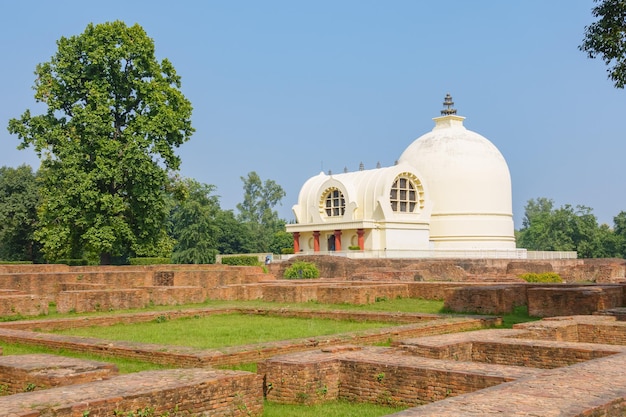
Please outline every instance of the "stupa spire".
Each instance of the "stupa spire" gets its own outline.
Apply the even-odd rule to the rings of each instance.
[[[453,108],[454,104],[451,96],[448,92],[445,97],[443,102],[444,108],[441,112],[441,116],[434,118],[435,123],[435,127],[433,129],[447,128],[454,127],[459,127],[463,128],[463,121],[465,118],[457,115],[457,110]]]
[[[448,93],[447,93],[444,99],[444,100],[443,104],[445,108],[441,111],[441,115],[443,116],[456,115],[457,110],[451,107],[455,104],[454,103],[450,94]]]

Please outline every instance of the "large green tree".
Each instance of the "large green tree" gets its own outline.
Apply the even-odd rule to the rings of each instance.
[[[212,195],[216,186],[201,183],[192,179],[185,179],[183,183],[186,190],[186,198],[173,208],[171,218],[172,236],[176,241],[172,255],[172,259],[174,263],[200,264],[215,263],[215,256],[217,252],[217,239],[219,231],[217,223],[217,216],[220,210],[218,196]]]
[[[30,166],[22,165],[17,168],[5,167],[0,167],[0,259],[13,261],[28,260],[35,262],[39,260],[39,245],[34,239],[34,232],[37,225],[37,207],[39,203],[39,190],[35,175]]]
[[[40,210],[40,226],[36,235],[41,242],[47,259],[93,257],[106,264],[116,255],[136,256],[157,255],[169,250],[165,228],[166,209],[165,196],[169,172],[179,169],[180,161],[174,150],[190,138],[193,131],[190,120],[192,107],[180,90],[181,80],[169,60],[156,60],[153,41],[138,24],[128,27],[121,21],[96,25],[90,24],[82,34],[57,40],[58,51],[49,60],[36,66],[35,99],[48,107],[44,114],[34,116],[27,109],[19,119],[9,120],[9,131],[21,139],[20,148],[32,146],[41,159],[42,199]]]
[[[590,25],[585,27],[585,36],[582,43],[579,47],[582,51],[586,52],[589,58],[601,57],[608,67],[607,71],[609,77],[614,83],[615,87],[623,89],[626,84],[626,1],[622,0],[594,0],[597,4],[592,10],[592,15],[598,20]]]
[[[238,219],[248,228],[248,240],[245,244],[244,250],[251,253],[268,252],[273,239],[274,233],[284,229],[285,224],[284,220],[280,219],[274,207],[281,202],[282,198],[286,195],[282,187],[272,180],[267,180],[263,182],[257,173],[253,171],[246,177],[240,177],[244,184],[244,201],[236,206],[239,211]]]

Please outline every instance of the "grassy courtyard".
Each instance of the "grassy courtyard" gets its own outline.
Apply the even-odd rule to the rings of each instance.
[[[344,320],[292,318],[232,313],[234,314],[217,314],[208,316],[183,318],[169,321],[162,316],[151,322],[131,324],[118,324],[104,327],[98,326],[61,330],[54,333],[76,336],[96,337],[101,339],[172,345],[181,345],[202,349],[207,349],[261,343],[274,341],[336,334],[389,326],[394,323],[348,321]]]
[[[363,322],[348,320],[288,318],[275,316],[228,313],[169,320],[163,315],[150,322],[104,326],[84,327],[56,331],[61,334],[94,337],[103,339],[186,346],[202,349],[208,349],[335,334],[390,326],[394,323],[372,322]],[[210,301],[204,304],[172,307],[155,307],[141,311],[151,310],[158,311],[199,307],[240,307],[327,310],[374,311],[424,313],[443,313],[443,302],[411,299],[381,300],[371,305],[360,306],[343,304],[337,305],[327,305],[318,303],[284,304],[258,301],[240,302]],[[314,406],[276,404],[266,402],[264,417],[308,416],[345,417],[374,417],[387,415],[400,410],[376,404],[354,404],[343,401],[334,401]],[[115,363],[122,374],[153,369],[163,369],[167,366],[123,358],[104,357],[92,354],[77,353],[56,349],[2,343],[4,354],[50,353]],[[513,323],[531,320],[521,308],[513,314],[504,317],[505,326],[510,327]],[[49,317],[54,318],[120,314],[122,312],[107,312],[83,314],[59,314],[52,310]],[[234,368],[255,372],[257,364],[243,364]]]

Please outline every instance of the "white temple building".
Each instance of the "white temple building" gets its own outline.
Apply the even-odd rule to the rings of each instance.
[[[294,236],[294,253],[341,252],[353,257],[444,257],[448,256],[525,258],[526,250],[516,249],[513,222],[511,180],[507,163],[499,151],[488,139],[463,127],[464,117],[457,116],[452,99],[448,93],[440,117],[434,118],[434,128],[411,143],[401,155],[394,166],[338,174],[322,173],[307,180],[301,188],[297,204],[293,206],[296,222],[285,227]]]

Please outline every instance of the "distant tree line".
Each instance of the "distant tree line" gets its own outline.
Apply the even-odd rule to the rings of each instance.
[[[170,178],[163,194],[167,215],[164,220],[165,236],[164,243],[147,254],[135,254],[130,247],[113,255],[112,262],[125,263],[129,257],[142,256],[166,257],[177,263],[214,263],[217,254],[256,253],[285,253],[293,249],[292,235],[285,231],[285,220],[280,219],[274,208],[285,195],[281,186],[271,180],[262,181],[256,172],[251,172],[245,177],[241,177],[243,185],[243,202],[237,205],[237,211],[222,209],[213,185],[203,184],[193,179],[176,177]],[[626,258],[626,212],[622,211],[614,217],[612,226],[599,224],[590,207],[565,205],[556,208],[552,199],[538,198],[527,201],[521,228],[515,231],[517,247],[535,251],[576,251],[581,258]],[[40,222],[38,211],[42,202],[40,175],[29,166],[25,165],[16,168],[0,167],[0,260],[11,261],[53,262],[73,256],[95,263],[100,263],[99,253],[88,246],[71,247],[73,240],[67,240],[66,246],[55,246],[55,251],[45,250],[44,234],[37,234]]]
[[[221,209],[215,187],[177,176],[180,160],[174,149],[189,140],[194,131],[191,125],[192,105],[181,92],[181,80],[169,59],[157,60],[153,41],[138,24],[129,27],[119,20],[96,25],[90,23],[82,34],[58,39],[56,52],[49,61],[38,64],[35,70],[34,99],[47,108],[43,114],[33,116],[28,108],[20,117],[9,120],[8,131],[20,138],[19,149],[32,147],[42,162],[37,173],[28,166],[0,168],[0,260],[29,260],[35,262],[54,262],[60,259],[81,259],[103,264],[122,262],[132,257],[168,257],[179,263],[213,263],[216,254],[278,252],[292,247],[292,238],[284,229],[285,223],[273,209],[286,194],[273,180],[262,181],[254,171],[243,177],[244,198],[235,211]],[[516,233],[518,247],[534,250],[577,251],[580,257],[626,257],[626,211],[615,216],[613,226],[599,225],[590,208],[582,206],[555,208],[552,200],[540,198],[528,201],[522,226]],[[591,58],[601,57],[607,65],[609,77],[618,89],[626,86],[626,3],[622,0],[597,0],[591,14],[599,20],[585,28],[585,36],[579,48]]]
[[[244,191],[243,203],[237,205],[237,212],[222,209],[213,185],[203,184],[193,179],[176,177],[170,178],[163,194],[167,214],[163,222],[166,237],[152,252],[136,254],[129,245],[126,251],[115,252],[109,263],[126,263],[129,257],[146,256],[171,258],[174,263],[215,263],[216,254],[256,253],[281,253],[293,247],[292,235],[285,231],[285,221],[280,218],[274,208],[285,195],[283,188],[271,180],[262,181],[256,172],[251,172],[245,177],[241,177]],[[16,168],[0,167],[0,260],[9,261],[55,262],[61,259],[84,259],[93,264],[101,263],[100,254],[88,245],[73,247],[73,240],[67,240],[65,245],[54,246],[54,251],[47,249],[43,239],[46,235],[37,233],[40,223],[38,212],[42,202],[40,174],[26,164]]]
[[[591,208],[579,205],[575,207],[567,204],[558,208],[554,207],[554,201],[546,198],[529,199],[526,206],[521,228],[516,231],[516,237],[517,247],[535,251],[576,251],[579,258],[626,258],[626,212],[622,211],[614,217],[612,227],[606,224],[599,224]]]

